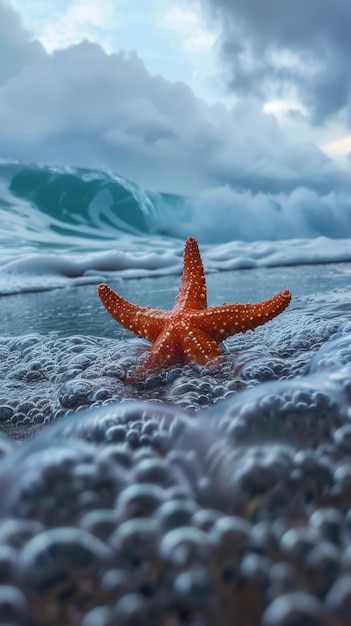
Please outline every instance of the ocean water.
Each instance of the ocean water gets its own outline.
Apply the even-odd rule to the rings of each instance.
[[[346,206],[295,211],[274,199],[255,216],[252,208],[223,208],[202,199],[150,192],[110,172],[5,162],[0,165],[0,292],[1,296],[0,377],[0,514],[0,582],[7,587],[0,601],[16,624],[67,624],[110,626],[118,624],[284,626],[295,615],[293,624],[348,624],[346,600],[351,591],[351,214]],[[127,372],[149,346],[120,327],[104,310],[96,294],[97,285],[104,281],[130,302],[171,309],[179,286],[185,237],[198,238],[206,274],[209,306],[230,302],[255,302],[286,288],[292,292],[292,302],[283,314],[252,332],[236,335],[223,342],[223,355],[207,367],[178,365],[134,383],[127,382]]]

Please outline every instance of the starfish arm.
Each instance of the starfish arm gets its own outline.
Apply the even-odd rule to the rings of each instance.
[[[131,375],[133,379],[137,380],[143,377],[150,371],[158,371],[165,367],[170,366],[178,362],[182,362],[182,357],[180,339],[178,335],[165,329],[159,336],[153,345],[144,356]]]
[[[291,299],[291,293],[287,290],[283,290],[266,300],[253,304],[240,304],[224,305],[207,309],[196,313],[196,319],[198,326],[210,336],[214,341],[220,342],[232,335],[241,332],[252,330],[279,315],[288,305]]]
[[[215,340],[210,338],[209,334],[198,328],[194,328],[187,333],[181,340],[185,363],[189,363],[194,362],[204,366],[209,361],[217,357],[222,353]]]
[[[137,335],[153,342],[163,330],[167,315],[167,312],[155,309],[153,310],[149,307],[141,307],[129,302],[117,294],[105,284],[98,285],[98,295],[102,303],[111,316],[125,328]]]
[[[206,308],[207,304],[206,293],[206,283],[203,266],[197,242],[194,238],[190,237],[186,241],[184,249],[184,266],[179,293],[176,300],[174,309],[180,308],[199,309]]]

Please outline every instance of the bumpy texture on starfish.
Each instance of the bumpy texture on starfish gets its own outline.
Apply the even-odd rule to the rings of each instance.
[[[203,365],[221,354],[218,344],[233,334],[253,329],[280,314],[288,305],[291,299],[291,292],[284,290],[264,301],[253,304],[223,304],[219,306],[207,308],[206,285],[203,266],[197,242],[194,238],[190,237],[186,241],[184,251],[184,266],[179,293],[171,311],[138,306],[130,303],[118,295],[105,284],[98,285],[98,294],[107,311],[125,328],[150,341],[154,344],[144,357],[133,376],[141,378],[151,370],[157,370],[178,363],[197,363]]]

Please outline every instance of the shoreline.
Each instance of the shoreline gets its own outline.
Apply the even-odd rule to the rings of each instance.
[[[8,295],[2,299],[2,337],[27,335],[33,333],[45,334],[53,332],[63,336],[82,334],[111,337],[125,336],[126,332],[113,320],[109,319],[100,303],[96,294],[97,284],[71,286],[41,291],[24,292]],[[325,293],[337,289],[348,289],[350,282],[351,267],[349,263],[332,263],[301,266],[284,266],[264,268],[252,268],[249,272],[245,270],[230,270],[206,273],[208,300],[209,306],[214,306],[227,302],[253,302],[262,300],[285,288],[289,289],[293,296],[290,308],[294,308],[300,298],[306,298],[315,293]],[[104,276],[103,280],[121,295],[130,301],[141,305],[168,309],[172,308],[179,286],[179,277],[173,275],[126,279]]]

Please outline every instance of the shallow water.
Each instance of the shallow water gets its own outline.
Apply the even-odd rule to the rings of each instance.
[[[351,263],[334,263],[330,264],[261,268],[207,273],[206,277],[209,306],[215,306],[224,302],[253,302],[261,300],[284,288],[289,289],[294,296],[288,310],[300,307],[302,298],[306,310],[317,306],[321,315],[328,315],[328,305],[330,305],[330,315],[335,315],[335,305],[344,301],[347,308],[349,289],[351,281]],[[15,336],[32,332],[46,333],[57,332],[61,337],[76,334],[119,337],[128,333],[107,315],[96,295],[96,285],[83,285],[7,296],[2,298],[1,316],[2,334]],[[103,278],[112,288],[125,298],[141,305],[168,309],[172,308],[179,288],[180,277],[177,273],[173,275],[128,279],[110,277],[106,274]]]

